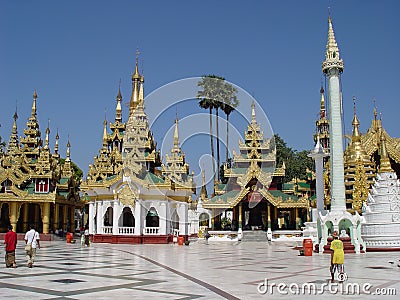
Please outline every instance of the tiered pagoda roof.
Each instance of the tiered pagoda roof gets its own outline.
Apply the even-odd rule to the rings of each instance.
[[[204,208],[231,208],[237,205],[241,201],[256,191],[275,206],[279,208],[307,207],[308,201],[304,198],[300,198],[293,194],[284,193],[281,189],[276,189],[276,183],[272,189],[269,188],[272,181],[285,176],[285,164],[275,170],[275,154],[276,150],[272,139],[265,139],[260,124],[256,121],[255,106],[253,101],[251,108],[252,110],[252,118],[250,123],[244,133],[244,141],[239,141],[239,153],[233,153],[233,162],[231,168],[225,167],[224,174],[228,179],[228,184],[216,184],[215,196],[210,198],[204,199],[202,203]]]
[[[32,112],[27,122],[24,131],[24,135],[18,142],[17,125],[17,113],[14,114],[14,120],[12,130],[6,151],[0,159],[0,181],[1,185],[0,200],[10,201],[33,202],[47,202],[68,201],[79,202],[78,187],[79,183],[75,177],[72,167],[70,157],[70,144],[68,140],[67,149],[67,158],[62,161],[58,152],[58,141],[59,137],[57,133],[54,153],[51,153],[49,142],[50,128],[47,126],[44,144],[41,138],[37,116],[37,94],[35,90],[33,97]]]

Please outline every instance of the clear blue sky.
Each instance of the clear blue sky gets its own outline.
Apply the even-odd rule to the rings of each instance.
[[[319,107],[319,93],[322,77],[321,67],[327,38],[327,18],[329,5],[337,40],[345,66],[342,78],[346,133],[350,133],[353,108],[352,97],[357,97],[357,109],[363,133],[371,124],[374,96],[385,127],[392,137],[400,137],[398,122],[399,100],[398,90],[400,62],[400,34],[399,1],[210,1],[0,1],[0,91],[1,95],[0,136],[8,142],[16,105],[18,101],[18,132],[21,137],[31,110],[33,90],[38,89],[38,114],[43,138],[48,119],[50,119],[52,148],[57,127],[59,132],[61,156],[65,156],[65,148],[68,134],[71,142],[71,157],[86,173],[101,145],[102,127],[105,111],[109,122],[114,118],[116,96],[120,79],[124,102],[129,101],[136,48],[141,51],[140,62],[144,69],[146,94],[169,82],[184,78],[209,74],[218,74],[253,94],[265,111],[274,130],[295,150],[308,150],[313,148],[313,135]],[[185,144],[184,150],[191,153],[193,145]],[[196,168],[197,162],[188,162]],[[128,116],[125,106],[124,119]]]

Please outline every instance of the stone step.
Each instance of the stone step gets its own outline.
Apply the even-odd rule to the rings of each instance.
[[[260,230],[257,230],[253,231],[243,231],[242,242],[263,242],[267,242],[267,233],[264,231]]]

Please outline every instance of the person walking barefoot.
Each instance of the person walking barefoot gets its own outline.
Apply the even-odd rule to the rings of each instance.
[[[28,267],[31,269],[35,260],[36,254],[37,249],[40,249],[40,237],[38,232],[34,229],[34,225],[30,225],[30,229],[25,235],[25,242],[29,249],[25,248],[26,254],[26,258],[28,262]]]
[[[16,232],[13,231],[13,227],[14,226],[10,225],[8,227],[8,231],[5,235],[4,239],[5,249],[6,255],[5,253],[5,258],[6,266],[7,268],[11,267],[16,268],[15,252],[17,243],[17,236]]]

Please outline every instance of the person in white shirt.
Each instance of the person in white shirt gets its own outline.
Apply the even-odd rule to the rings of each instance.
[[[36,255],[36,250],[41,248],[40,247],[40,240],[39,233],[34,229],[34,225],[30,225],[30,229],[25,235],[25,242],[27,245],[31,244],[31,249],[30,251],[26,250],[26,257],[28,261],[28,268],[32,268]]]

